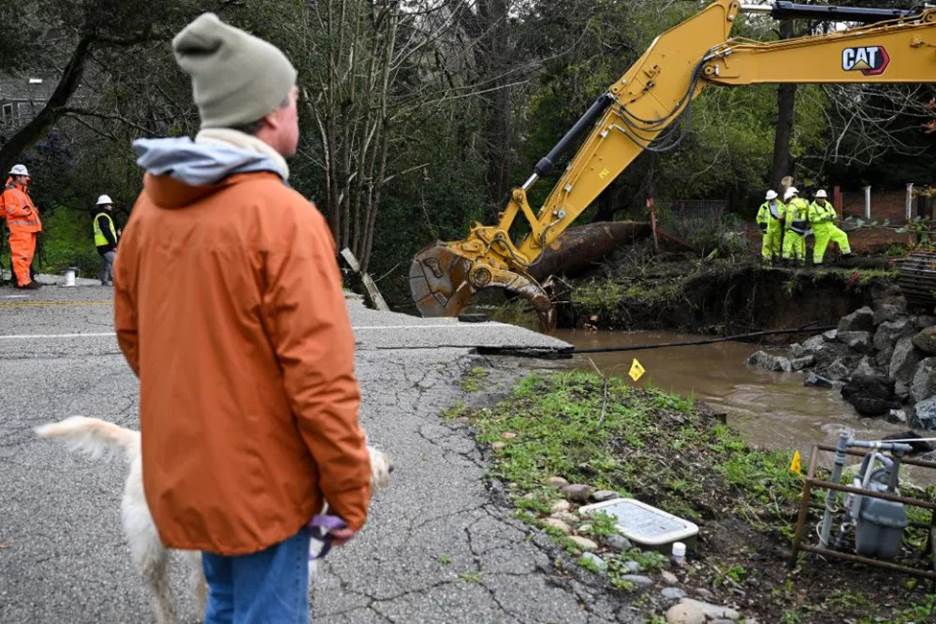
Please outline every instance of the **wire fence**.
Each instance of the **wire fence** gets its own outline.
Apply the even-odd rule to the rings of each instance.
[[[728,202],[724,200],[677,200],[661,201],[656,204],[658,219],[661,226],[669,232],[685,240],[697,239],[702,235],[719,231],[722,224],[722,218],[727,209]]]

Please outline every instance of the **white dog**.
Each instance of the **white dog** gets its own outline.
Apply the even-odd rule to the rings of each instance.
[[[143,490],[140,433],[100,419],[75,416],[62,421],[37,427],[35,431],[41,437],[62,438],[71,450],[81,451],[95,459],[121,450],[130,466],[121,502],[123,529],[129,545],[133,562],[151,593],[152,608],[158,624],[173,624],[177,622],[174,603],[170,592],[168,571],[169,553],[160,540],[145,499]],[[180,551],[190,570],[190,578],[198,603],[199,613],[203,613],[206,599],[206,586],[201,563],[201,554],[197,551]],[[372,486],[375,490],[387,487],[393,467],[386,454],[369,446]]]

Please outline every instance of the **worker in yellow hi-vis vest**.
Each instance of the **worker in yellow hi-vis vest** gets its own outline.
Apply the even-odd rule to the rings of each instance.
[[[850,255],[851,251],[847,234],[835,225],[837,214],[832,204],[828,202],[826,190],[820,190],[816,193],[814,202],[808,208],[808,218],[815,236],[815,244],[813,252],[813,265],[819,265],[823,263],[825,252],[830,242],[835,242],[844,255]]]
[[[781,258],[784,216],[784,205],[778,198],[778,194],[772,190],[768,190],[765,197],[765,201],[760,207],[756,217],[756,221],[762,232],[762,259],[765,264],[772,264]]]
[[[103,194],[97,199],[97,212],[94,218],[93,224],[94,240],[96,248],[102,259],[102,263],[99,277],[103,286],[112,285],[112,274],[118,241],[118,233],[111,215],[113,203],[109,195]]]
[[[782,255],[783,259],[802,266],[805,261],[805,238],[809,230],[808,212],[809,204],[806,200],[799,197],[799,193],[796,187],[790,186],[784,194],[785,208],[785,228]]]

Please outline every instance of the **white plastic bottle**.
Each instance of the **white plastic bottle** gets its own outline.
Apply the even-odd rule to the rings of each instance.
[[[686,556],[686,545],[681,542],[674,542],[672,545],[672,560],[674,564],[681,567],[685,565],[686,561],[685,554]]]

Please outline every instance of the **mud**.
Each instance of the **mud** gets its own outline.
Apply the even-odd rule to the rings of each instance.
[[[841,316],[870,303],[873,285],[891,280],[893,276],[890,270],[836,267],[817,269],[770,268],[748,261],[702,262],[689,256],[672,254],[650,259],[637,246],[604,268],[604,273],[574,282],[558,308],[559,327],[590,327],[602,329],[664,329],[709,334],[728,335],[754,331],[803,327],[809,324],[835,324]]]
[[[862,418],[837,392],[803,385],[803,375],[799,373],[774,373],[745,365],[748,356],[760,348],[758,344],[729,341],[708,345],[579,355],[570,360],[569,366],[591,370],[597,367],[604,375],[626,377],[635,357],[647,371],[637,384],[644,387],[650,385],[706,403],[716,411],[724,413],[730,426],[741,433],[747,442],[760,448],[806,452],[812,444],[823,442],[834,444],[839,430],[848,429],[864,439],[875,439],[907,429],[878,419]],[[659,344],[690,340],[699,336],[658,331],[613,332],[605,331],[559,330],[554,335],[580,349],[599,348],[618,348],[636,345]]]

